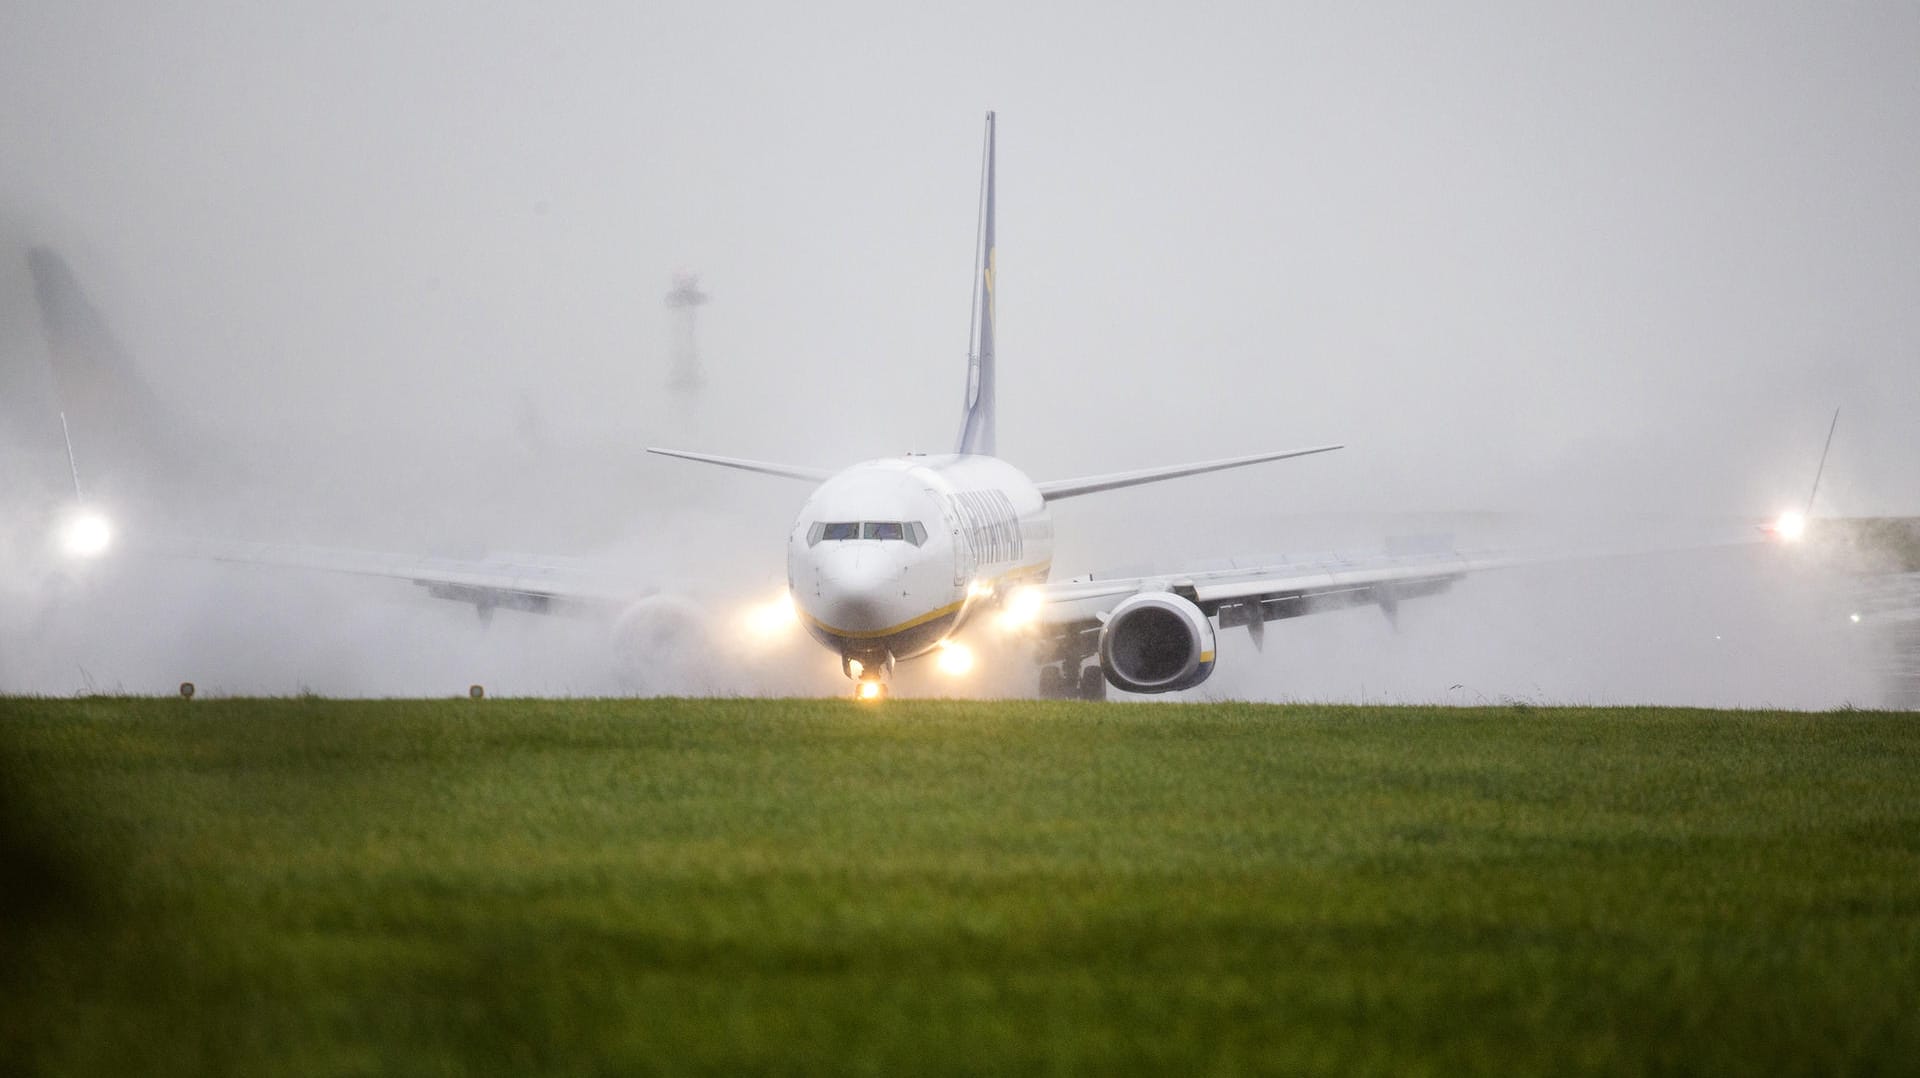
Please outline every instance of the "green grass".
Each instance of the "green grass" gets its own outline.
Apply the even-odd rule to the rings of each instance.
[[[1087,1073],[1913,1073],[1920,1051],[1920,719],[1895,714],[896,702],[873,710],[838,701],[0,701],[0,1073]]]

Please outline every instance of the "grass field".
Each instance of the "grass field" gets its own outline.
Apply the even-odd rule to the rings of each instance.
[[[11,1073],[1252,1073],[1914,1073],[1920,1059],[1920,715],[1671,711],[893,702],[875,711],[838,701],[431,701],[0,699],[0,1072]]]

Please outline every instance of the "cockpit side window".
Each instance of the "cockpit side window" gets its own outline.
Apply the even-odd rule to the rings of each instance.
[[[907,540],[917,547],[924,545],[926,538],[926,530],[923,524],[919,522],[910,522],[905,525]]]

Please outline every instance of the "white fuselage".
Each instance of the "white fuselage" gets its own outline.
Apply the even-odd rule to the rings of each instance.
[[[933,650],[1012,586],[1045,579],[1052,560],[1053,527],[1041,493],[1022,472],[996,457],[968,455],[892,457],[854,465],[832,476],[814,491],[799,513],[788,539],[788,583],[797,611],[812,636],[844,659],[872,672]]]

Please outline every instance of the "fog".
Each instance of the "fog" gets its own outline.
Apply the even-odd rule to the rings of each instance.
[[[735,609],[779,589],[785,532],[806,485],[645,457],[649,443],[820,466],[952,444],[963,388],[981,114],[999,110],[999,450],[1039,480],[1334,441],[1343,452],[1061,504],[1057,577],[1120,565],[1373,545],[1397,533],[1447,533],[1464,546],[1586,542],[1600,525],[1652,544],[1803,503],[1833,408],[1843,414],[1818,497],[1821,516],[1920,516],[1920,64],[1920,10],[1911,5],[1308,6],[959,5],[938,14],[885,5],[14,4],[0,21],[0,692],[167,691],[184,679],[214,691],[340,693],[841,692],[836,661],[805,642],[736,656]],[[1228,631],[1216,677],[1190,696],[1289,699],[1838,705],[1881,701],[1841,573],[1752,553],[1599,562],[1478,577],[1388,619],[1364,609],[1274,624],[1262,654]],[[527,551],[608,561],[708,611],[695,664],[653,662],[604,622],[500,612],[490,624],[405,584],[130,558],[78,573],[45,558],[43,534],[70,485],[27,250],[57,251],[147,385],[189,463],[157,491],[171,532],[431,554]],[[694,398],[668,390],[674,326],[664,299],[677,273],[696,273],[712,301],[697,312],[705,386]],[[1031,672],[1004,665],[963,687],[903,672],[903,692],[1026,692]]]

